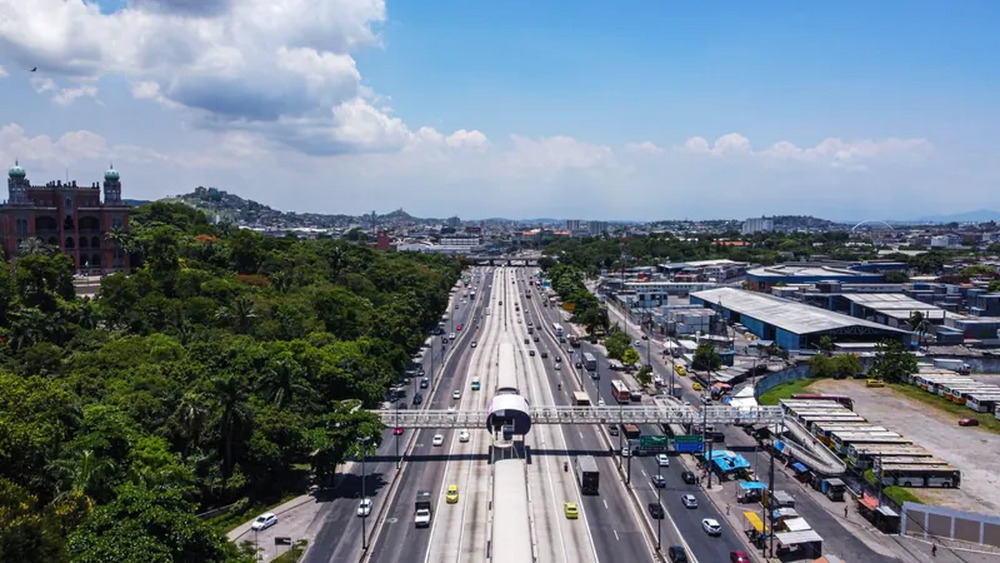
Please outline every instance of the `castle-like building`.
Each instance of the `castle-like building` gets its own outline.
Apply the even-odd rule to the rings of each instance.
[[[130,269],[129,257],[116,242],[108,237],[108,233],[119,230],[127,230],[130,207],[122,202],[120,174],[112,167],[105,172],[103,185],[104,201],[101,201],[101,186],[96,182],[88,187],[79,187],[75,181],[65,183],[57,181],[37,186],[32,186],[24,169],[16,161],[8,173],[9,200],[0,205],[0,242],[8,260],[18,255],[24,240],[35,238],[73,258],[78,274],[99,275],[114,271]]]

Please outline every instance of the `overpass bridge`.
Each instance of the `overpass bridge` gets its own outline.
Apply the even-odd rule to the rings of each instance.
[[[784,414],[780,406],[735,407],[714,405],[698,409],[688,406],[652,406],[537,406],[528,408],[531,425],[542,424],[560,424],[564,425],[585,424],[593,425],[613,423],[656,424],[688,424],[706,422],[710,424],[773,424],[782,422]],[[488,428],[488,411],[482,410],[375,410],[385,426],[418,429],[477,429]]]
[[[511,256],[499,255],[495,256],[489,255],[466,255],[465,259],[479,266],[496,266],[519,267],[537,267],[540,256]]]

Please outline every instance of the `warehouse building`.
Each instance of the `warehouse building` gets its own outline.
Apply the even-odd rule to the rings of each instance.
[[[823,336],[829,336],[834,343],[876,343],[887,339],[896,340],[909,347],[913,335],[907,331],[769,295],[730,288],[719,288],[693,293],[690,298],[692,305],[713,309],[728,321],[740,323],[759,338],[774,341],[779,347],[790,350],[815,350]]]
[[[883,281],[883,274],[876,272],[865,272],[847,268],[824,265],[802,265],[786,264],[752,269],[746,271],[746,281],[749,288],[758,291],[768,291],[776,285],[783,285],[806,284],[831,281],[846,283],[879,283]]]

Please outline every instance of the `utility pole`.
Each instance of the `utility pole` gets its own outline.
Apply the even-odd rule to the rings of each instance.
[[[620,296],[624,297],[625,287],[625,274],[627,255],[628,232],[626,227],[622,240],[621,265],[621,284],[619,292]],[[620,299],[623,309],[623,325],[625,334],[628,339],[629,306],[627,307],[624,299]]]
[[[775,441],[772,437],[769,476],[769,491],[767,504],[765,508],[769,516],[770,527],[768,529],[770,540],[770,556],[774,557],[774,515],[773,510],[770,510],[770,505],[772,501],[774,493],[774,477],[775,473],[774,454]],[[779,437],[783,436],[785,427],[784,420],[784,415],[782,415]]]
[[[662,487],[660,486],[662,478],[662,467],[657,463],[658,476],[657,491],[657,502],[662,510],[662,504],[661,497]],[[662,551],[662,545],[661,541],[662,537],[662,518],[657,519],[657,550]]]
[[[397,401],[396,405],[395,414],[396,422],[394,430],[395,446],[395,456],[397,459],[396,463],[396,467],[398,470],[401,466],[401,458],[399,452],[399,434],[396,433],[396,428],[399,428],[399,422],[398,418],[399,414],[399,404]]]

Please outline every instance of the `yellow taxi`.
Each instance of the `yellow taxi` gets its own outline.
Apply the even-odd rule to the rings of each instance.
[[[686,369],[681,365],[678,364],[674,366],[674,369],[677,374],[681,376],[685,376],[686,374]]]
[[[456,484],[450,484],[447,489],[446,494],[446,502],[449,504],[454,504],[458,502],[459,498],[459,493],[458,488]]]
[[[566,502],[564,505],[564,514],[567,519],[578,519],[579,515],[579,511],[576,503]]]
[[[692,386],[692,389],[696,391],[699,391],[703,389],[703,387],[699,382],[695,382]]]
[[[879,379],[867,379],[866,382],[866,387],[870,387],[879,388],[884,387],[884,382]]]

